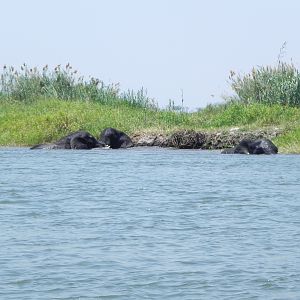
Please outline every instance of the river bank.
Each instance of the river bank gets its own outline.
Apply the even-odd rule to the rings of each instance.
[[[136,146],[151,145],[182,148],[218,149],[235,146],[242,138],[269,138],[277,145],[281,153],[300,153],[300,91],[299,87],[300,73],[293,64],[279,63],[275,66],[253,68],[249,74],[241,75],[231,71],[229,79],[231,87],[235,94],[226,98],[222,104],[208,106],[192,113],[186,112],[183,105],[177,106],[171,99],[167,108],[159,108],[154,99],[149,98],[145,90],[121,92],[118,84],[105,85],[101,80],[92,77],[87,80],[76,75],[69,63],[63,68],[60,64],[52,70],[46,65],[42,70],[31,68],[24,64],[17,70],[13,67],[4,66],[1,76],[0,89],[0,146],[31,146],[37,144],[52,143],[73,132],[80,130],[87,131],[98,139],[100,131],[109,127],[117,128],[132,137]]]
[[[214,150],[228,148],[235,146],[243,139],[248,139],[252,140],[264,138],[273,139],[279,136],[283,133],[283,130],[276,128],[266,130],[244,131],[240,131],[239,128],[232,128],[231,130],[227,131],[210,132],[189,130],[178,131],[172,134],[135,134],[131,137],[135,146],[147,146],[172,147],[180,149],[197,149]]]
[[[78,130],[86,130],[97,138],[104,128],[113,127],[126,132],[132,139],[135,146],[154,146],[203,149],[220,149],[234,146],[244,139],[270,138],[278,147],[280,153],[300,153],[300,109],[295,107],[288,107],[280,105],[273,105],[255,104],[247,105],[238,103],[210,106],[195,113],[187,113],[164,110],[147,109],[140,107],[131,106],[126,103],[118,103],[114,105],[109,105],[88,101],[67,101],[55,99],[46,99],[29,102],[18,102],[0,101],[0,146],[30,146],[43,143],[52,143],[69,134]]]

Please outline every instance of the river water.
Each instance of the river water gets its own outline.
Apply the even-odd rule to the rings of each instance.
[[[92,150],[88,151],[9,149],[1,148],[0,156],[0,299],[181,299],[300,299],[300,156],[292,155],[258,156],[234,155],[221,155],[217,152],[147,148],[139,148],[127,150]]]

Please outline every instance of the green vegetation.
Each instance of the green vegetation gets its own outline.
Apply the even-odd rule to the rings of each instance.
[[[172,126],[183,126],[188,116],[181,116],[175,113],[147,109],[140,107],[133,107],[125,102],[114,105],[103,104],[95,102],[75,101],[68,101],[53,99],[44,100],[44,99],[26,103],[20,102],[0,102],[1,109],[0,116],[0,144],[5,145],[29,145],[42,142],[48,142],[56,140],[64,135],[76,130],[81,129],[87,130],[96,136],[104,127],[115,127],[123,130],[129,133],[138,132],[145,130],[155,131],[160,130],[167,130]]]
[[[121,93],[117,85],[105,86],[100,80],[92,78],[87,82],[81,77],[76,77],[76,73],[68,64],[64,70],[57,66],[52,73],[45,66],[42,73],[35,69],[29,69],[23,64],[21,72],[15,70],[11,67],[5,67],[1,76],[0,91],[0,145],[20,146],[54,141],[71,132],[81,129],[86,130],[97,136],[104,127],[114,127],[122,130],[130,134],[141,133],[170,133],[178,130],[189,129],[201,131],[223,131],[235,127],[245,131],[278,127],[285,132],[273,141],[279,146],[281,152],[292,153],[300,153],[300,109],[298,91],[292,84],[298,75],[293,66],[280,64],[275,68],[260,68],[243,77],[231,74],[232,86],[237,95],[219,105],[210,105],[200,111],[192,113],[158,109],[153,100],[149,99],[144,91]],[[282,87],[288,87],[287,73],[291,75],[290,89]],[[269,80],[265,79],[271,74],[275,75]],[[271,85],[266,84],[271,81]]]
[[[141,107],[133,107],[124,102],[117,105],[107,105],[93,102],[77,101],[66,101],[54,99],[44,99],[26,103],[1,101],[0,124],[0,145],[31,145],[44,142],[54,141],[71,132],[80,129],[86,130],[97,136],[104,127],[116,127],[131,134],[138,133],[165,133],[183,129],[206,130],[211,131],[228,129],[232,127],[238,127],[242,130],[252,130],[274,127],[279,127],[287,130],[287,134],[283,135],[275,141],[284,152],[300,152],[300,108],[292,107],[284,107],[280,105],[251,104],[247,105],[237,103],[228,105],[210,106],[197,113],[180,113],[168,111],[146,109]]]
[[[147,97],[146,92],[142,89],[136,93],[129,91],[120,94],[119,84],[105,85],[101,80],[92,77],[87,81],[83,76],[79,76],[77,70],[73,70],[69,63],[64,68],[60,65],[56,66],[53,71],[49,70],[48,65],[44,66],[41,72],[36,68],[29,68],[25,63],[18,70],[11,66],[10,67],[4,66],[1,76],[0,87],[0,98],[10,101],[17,101],[26,102],[38,99],[82,100],[87,101],[97,102],[105,104],[115,104],[124,101],[133,106],[153,108],[155,105],[153,100]]]
[[[235,72],[231,71],[230,76],[231,86],[238,96],[238,100],[244,103],[255,103],[278,104],[294,106],[300,106],[300,76],[299,72],[294,65],[281,62],[279,62],[277,66],[273,67],[268,66],[264,67],[253,68],[251,73],[244,75],[235,74]]]

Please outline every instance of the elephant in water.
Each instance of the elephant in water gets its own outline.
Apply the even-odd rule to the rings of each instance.
[[[252,141],[246,139],[241,141],[238,145],[232,148],[226,149],[225,149],[220,153],[225,154],[277,154],[278,152],[278,148],[268,139],[260,139]]]
[[[108,146],[113,149],[134,147],[134,145],[131,139],[128,135],[123,132],[113,128],[106,128],[101,132],[99,142]]]
[[[94,137],[89,133],[85,131],[78,131],[73,133],[72,133],[62,138],[55,143],[53,144],[41,144],[33,146],[31,149],[90,149],[94,148],[103,147],[106,145],[96,140],[96,138]]]

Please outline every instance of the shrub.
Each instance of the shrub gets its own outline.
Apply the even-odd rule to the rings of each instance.
[[[247,104],[252,103],[278,104],[296,106],[300,106],[300,76],[299,72],[293,64],[279,62],[277,66],[273,67],[270,66],[253,68],[249,74],[243,75],[235,74],[232,70],[229,77],[232,88],[238,96],[238,100]]]

